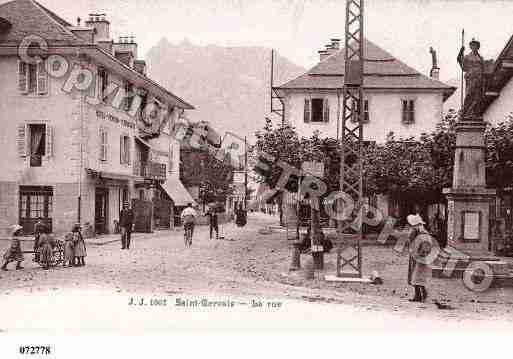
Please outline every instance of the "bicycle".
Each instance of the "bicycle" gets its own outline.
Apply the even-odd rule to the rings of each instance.
[[[185,247],[191,247],[192,245],[192,241],[193,229],[192,224],[188,223],[187,222],[184,226],[184,237]]]

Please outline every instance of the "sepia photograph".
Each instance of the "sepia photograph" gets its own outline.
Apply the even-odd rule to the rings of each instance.
[[[513,332],[513,1],[423,0],[0,0],[0,344],[0,355],[6,358],[167,357],[150,343],[140,352],[134,340],[119,339],[124,352],[108,352],[108,336],[162,335],[158,342],[181,343],[175,333],[189,333],[193,338],[184,351],[203,350],[198,356],[213,356],[215,345],[196,344],[195,335],[226,333],[329,333],[358,335],[364,344],[373,341],[366,335],[415,334],[445,336],[470,334],[459,339],[470,343],[472,334]],[[297,336],[294,352],[271,350],[275,356],[325,356]],[[101,335],[95,347],[61,336]],[[239,341],[228,350],[258,356]],[[281,344],[273,335],[268,345]]]

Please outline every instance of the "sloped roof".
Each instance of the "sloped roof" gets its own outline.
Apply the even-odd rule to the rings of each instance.
[[[59,44],[63,45],[78,44],[84,43],[84,41],[72,33],[66,26],[72,26],[63,19],[33,0],[14,0],[0,5],[0,16],[8,21],[13,25],[7,33],[0,35],[0,42],[5,43],[18,43],[28,36],[33,35],[44,36],[45,40],[51,44]]]
[[[438,89],[444,91],[447,97],[454,92],[455,88],[445,84],[440,81],[427,77],[399,60],[389,53],[365,38],[364,43],[364,80],[363,84],[365,88],[396,89]],[[306,73],[278,87],[278,89],[339,89],[343,87],[344,82],[345,66],[344,49],[342,49],[320,62]]]

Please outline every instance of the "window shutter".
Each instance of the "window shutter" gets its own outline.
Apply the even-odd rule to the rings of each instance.
[[[365,123],[368,123],[370,119],[369,108],[369,102],[368,100],[364,100],[364,115],[363,113],[364,118],[363,119]]]
[[[46,140],[45,149],[45,155],[48,157],[52,157],[54,154],[53,148],[54,136],[54,131],[52,126],[47,124],[45,127],[45,136]]]
[[[99,159],[102,161],[107,161],[107,154],[108,138],[106,129],[102,128],[100,128],[100,144]]]
[[[410,123],[413,123],[415,120],[415,102],[416,101],[412,100],[410,102]]]
[[[324,109],[323,120],[326,123],[330,122],[329,121],[329,113],[330,111],[329,106],[329,102],[328,98],[325,98],[323,102],[323,111]]]
[[[28,76],[27,71],[28,73],[28,68],[27,63],[26,63],[22,61],[18,61],[18,88],[21,93],[28,93],[28,82],[27,78]]]
[[[130,137],[127,137],[126,157],[126,164],[130,164],[131,160],[131,144],[132,142]]]
[[[311,119],[311,103],[309,99],[305,99],[304,106],[304,123],[310,123]]]
[[[26,143],[27,129],[25,124],[20,124],[19,126],[18,124],[17,139],[17,143],[18,153],[20,157],[26,157],[27,155],[27,148]]]
[[[122,134],[120,137],[120,164],[124,164],[125,162],[125,152],[124,137]]]
[[[38,94],[47,94],[48,90],[48,78],[47,73],[45,67],[45,62],[42,61],[37,64],[37,86]]]
[[[359,119],[358,120],[358,115],[357,102],[353,97],[351,100],[351,109],[352,113],[351,120],[353,123],[357,123]]]
[[[168,172],[173,172],[173,144],[170,144],[169,151],[168,168]]]
[[[402,100],[402,122],[404,123],[408,123],[408,119],[407,110],[408,107],[407,100]]]

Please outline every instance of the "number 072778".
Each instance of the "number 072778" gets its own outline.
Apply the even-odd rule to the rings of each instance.
[[[49,346],[20,346],[19,349],[19,353],[23,355],[51,355],[51,347]]]

